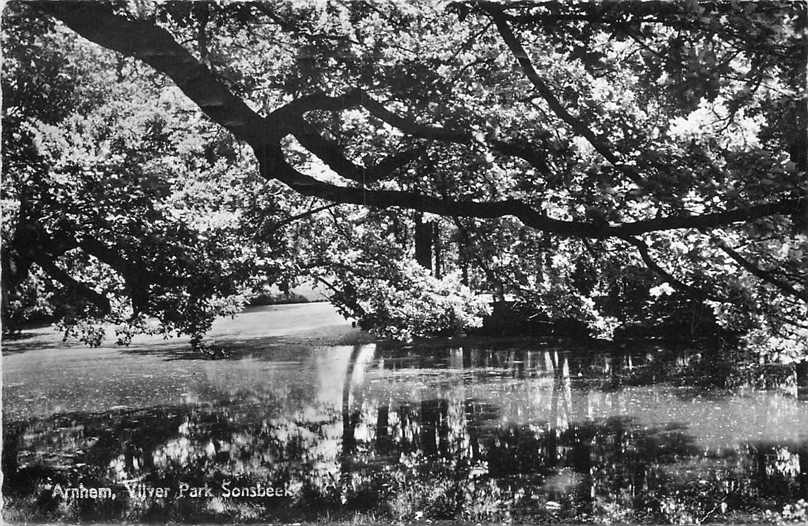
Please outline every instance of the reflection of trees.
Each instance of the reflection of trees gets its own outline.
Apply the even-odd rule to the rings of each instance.
[[[355,345],[350,355],[343,384],[342,399],[342,409],[343,431],[342,438],[343,456],[347,456],[354,450],[355,444],[355,439],[354,435],[356,426],[359,421],[359,413],[351,405],[351,388],[353,384],[353,375],[355,367],[361,348],[359,345]]]
[[[406,349],[375,349],[365,346],[346,350],[350,356],[344,369],[332,372],[345,378],[340,390],[330,400],[315,396],[310,390],[283,384],[265,386],[257,400],[254,392],[211,406],[161,407],[138,411],[64,415],[6,426],[4,441],[4,494],[40,512],[56,512],[58,504],[48,497],[48,484],[55,482],[103,486],[137,478],[152,486],[175,486],[179,481],[216,487],[221,481],[295,488],[295,499],[223,502],[129,499],[122,488],[121,500],[113,504],[82,502],[68,518],[109,519],[124,517],[158,520],[170,516],[198,521],[313,517],[327,510],[374,508],[404,519],[419,511],[429,517],[492,520],[522,516],[538,520],[580,517],[582,513],[656,521],[699,519],[724,502],[730,510],[761,506],[777,506],[807,494],[808,443],[741,444],[717,452],[697,445],[685,426],[646,426],[624,417],[603,417],[625,403],[625,390],[604,389],[621,368],[646,366],[644,356],[581,356],[547,350],[495,350],[458,348],[427,357]]]
[[[384,398],[383,408],[374,413],[366,406],[361,417],[375,423],[376,439],[357,444],[356,452],[370,466],[374,456],[406,456],[422,467],[420,473],[425,485],[435,477],[436,455],[447,458],[445,478],[455,481],[455,494],[463,494],[460,488],[494,481],[506,509],[528,513],[545,512],[542,503],[551,500],[564,500],[568,514],[622,508],[652,520],[694,520],[712,513],[722,502],[739,508],[787,501],[804,494],[800,446],[780,444],[779,454],[755,455],[756,446],[746,446],[709,454],[694,442],[684,425],[639,426],[629,419],[592,417],[594,400],[602,413],[604,406],[621,407],[623,392],[600,389],[614,385],[615,378],[651,364],[658,357],[650,355],[577,356],[548,351],[510,351],[501,353],[478,350],[450,349],[447,363],[451,370],[462,369],[462,373],[445,380],[439,396],[432,397],[431,379],[425,376],[420,393],[426,395],[413,406],[411,397],[399,396],[408,402],[395,403],[396,395],[403,392],[394,383],[385,390],[371,390],[365,398]],[[497,391],[487,398],[476,396],[475,384],[496,369]],[[388,360],[382,349],[379,361],[418,370],[421,365],[417,354]],[[694,356],[682,356],[673,365],[688,368]],[[575,375],[600,368],[600,379]],[[473,503],[460,501],[458,515]],[[370,469],[365,474],[369,481],[378,476]],[[420,429],[420,433],[406,433],[406,427]],[[681,503],[671,498],[682,494]],[[450,418],[457,406],[462,410]],[[499,397],[510,394],[513,399]]]

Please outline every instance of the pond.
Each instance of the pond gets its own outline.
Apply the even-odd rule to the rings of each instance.
[[[652,347],[606,351],[521,342],[517,344],[454,344],[407,347],[376,343],[301,347],[291,353],[277,347],[204,364],[202,377],[187,380],[178,396],[164,396],[161,404],[27,417],[5,415],[3,468],[7,509],[16,510],[7,519],[235,521],[266,520],[290,521],[350,518],[358,514],[381,520],[523,521],[579,521],[697,523],[755,517],[808,497],[808,403],[786,391],[726,390],[671,381],[662,372],[699,370],[703,355],[693,350],[668,351]],[[111,488],[112,494],[87,495],[93,489]]]

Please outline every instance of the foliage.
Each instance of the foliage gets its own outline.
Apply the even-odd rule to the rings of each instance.
[[[347,276],[340,281],[346,291],[331,298],[349,315],[358,315],[359,326],[380,336],[407,341],[415,337],[420,338],[456,335],[467,329],[482,326],[483,316],[490,310],[485,300],[460,283],[459,275],[454,273],[437,280],[415,262],[406,261],[386,270],[390,273],[378,278],[352,281]]]
[[[102,245],[125,258],[143,255],[151,292],[145,310],[173,331],[202,333],[221,302],[263,282],[311,275],[344,295],[335,299],[386,334],[437,334],[462,326],[478,315],[464,288],[514,298],[550,318],[574,317],[602,338],[636,325],[686,327],[693,336],[719,323],[728,332],[747,334],[750,348],[769,361],[805,357],[803,320],[808,318],[808,227],[804,5],[790,2],[720,3],[677,2],[559,3],[429,2],[416,5],[392,0],[381,4],[326,2],[237,3],[13,4],[6,13],[4,158],[19,176],[4,191],[4,199],[20,202],[17,223],[31,229],[50,257],[37,264],[53,278],[75,256],[73,272],[92,267],[83,256],[100,258],[85,246],[69,246],[84,228],[100,232]],[[119,282],[90,290],[66,280],[76,300],[88,306],[78,317],[98,317],[105,297],[133,296],[132,279],[110,263]],[[416,275],[409,261],[420,253],[414,239],[424,221],[434,224],[434,279]],[[113,215],[93,219],[77,208],[97,199]],[[97,188],[121,171],[127,174],[106,202]],[[31,196],[22,191],[34,175],[40,180]],[[166,268],[177,271],[173,280],[153,276]],[[405,302],[416,302],[422,310],[404,313]],[[133,209],[121,202],[130,192],[135,196]],[[47,101],[31,86],[46,85]],[[179,245],[192,262],[175,257]],[[131,222],[114,214],[125,208]],[[76,33],[99,45],[78,42]]]
[[[118,343],[127,343],[136,332],[190,334],[192,346],[198,346],[216,315],[237,313],[253,289],[272,277],[274,261],[254,240],[255,228],[244,212],[266,185],[249,174],[250,168],[234,141],[222,137],[168,85],[141,81],[134,64],[118,64],[117,80],[107,68],[115,58],[71,40],[64,31],[27,36],[44,47],[39,39],[60,41],[67,49],[50,51],[60,57],[61,69],[55,77],[69,77],[75,84],[60,87],[67,110],[57,114],[5,74],[4,116],[17,125],[7,135],[4,127],[4,203],[10,203],[4,222],[4,275],[9,268],[23,269],[15,281],[4,280],[6,329],[32,318],[29,312],[34,307],[57,317],[67,336],[72,335],[89,344],[98,346],[106,334],[104,324],[115,323]],[[16,44],[7,55],[3,67],[29,81],[14,68],[30,67],[39,75],[52,58],[24,55],[30,51]],[[32,296],[45,305],[30,307]]]
[[[54,304],[59,304],[52,291],[47,291],[48,279],[41,271],[35,271],[30,273],[26,280],[20,284],[14,295],[9,299],[8,306],[9,316],[6,322],[13,329],[19,328],[26,323],[52,320]],[[6,327],[9,332],[14,332]]]
[[[762,361],[783,364],[790,364],[808,360],[808,328],[797,328],[784,335],[779,335],[770,327],[764,325],[751,330],[743,336],[741,342],[743,347],[758,354]]]
[[[794,503],[785,505],[782,512],[766,512],[765,517],[775,524],[799,524],[808,521],[808,503],[805,499],[801,499]]]

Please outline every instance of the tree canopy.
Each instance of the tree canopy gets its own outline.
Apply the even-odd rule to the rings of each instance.
[[[605,334],[630,320],[659,314],[678,297],[711,309],[720,324],[745,333],[749,342],[793,359],[804,354],[808,261],[805,4],[790,2],[291,2],[262,3],[14,2],[5,10],[6,54],[12,58],[4,73],[4,164],[12,182],[5,191],[20,203],[14,238],[48,247],[16,258],[34,265],[105,313],[109,294],[83,284],[54,262],[63,256],[92,257],[114,269],[135,316],[142,311],[173,324],[168,313],[221,312],[210,306],[272,276],[310,274],[334,287],[334,299],[354,315],[388,309],[391,304],[369,301],[362,286],[375,279],[399,290],[442,290],[430,302],[470,320],[476,313],[442,304],[461,285],[516,296],[554,317],[571,316]],[[207,239],[198,218],[227,208],[232,220]],[[435,281],[413,277],[425,272],[405,264],[414,254]],[[4,250],[4,277],[21,273]],[[4,291],[18,286],[19,280],[4,281]]]

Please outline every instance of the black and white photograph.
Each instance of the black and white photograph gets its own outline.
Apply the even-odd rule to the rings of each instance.
[[[808,1],[714,0],[455,0],[5,0],[0,25],[2,56],[2,512],[3,524],[260,524],[314,526],[664,525],[808,525]]]

